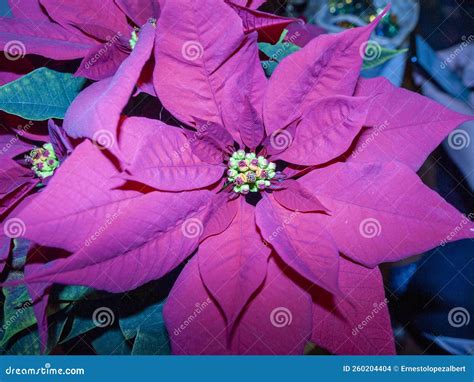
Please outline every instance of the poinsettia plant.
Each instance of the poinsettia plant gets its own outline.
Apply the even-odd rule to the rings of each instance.
[[[173,354],[301,354],[309,341],[335,354],[394,354],[395,348],[379,265],[408,257],[438,246],[443,239],[458,240],[474,236],[473,223],[462,224],[464,216],[421,182],[416,173],[425,158],[454,127],[469,119],[415,93],[400,89],[381,78],[366,80],[359,77],[364,55],[360,53],[383,14],[369,25],[332,35],[320,35],[280,62],[268,80],[260,63],[256,20],[265,20],[267,30],[286,23],[254,11],[261,1],[247,2],[173,0],[161,3],[159,16],[142,24],[130,52],[110,76],[88,86],[74,99],[65,116],[63,130],[79,144],[55,171],[42,191],[8,215],[24,225],[21,237],[34,243],[36,255],[23,279],[6,281],[6,286],[28,285],[44,350],[48,340],[47,302],[53,284],[80,285],[112,293],[125,293],[179,271],[162,311]],[[144,116],[134,113],[133,93],[152,62],[151,81],[156,109],[166,109],[174,118]],[[139,334],[129,319],[124,332],[137,339]],[[358,328],[376,308],[373,321]],[[61,256],[46,255],[60,250]]]

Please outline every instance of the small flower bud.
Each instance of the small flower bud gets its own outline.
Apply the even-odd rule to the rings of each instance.
[[[247,180],[247,182],[250,183],[255,183],[257,179],[256,174],[253,172],[249,172],[246,174]]]
[[[238,163],[238,167],[241,172],[244,172],[248,170],[248,164],[246,160],[240,160]]]

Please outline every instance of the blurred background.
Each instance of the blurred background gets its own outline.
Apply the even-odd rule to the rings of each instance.
[[[310,24],[307,29],[308,36],[334,32],[368,23],[389,3],[393,4],[389,16],[384,18],[372,37],[379,57],[389,51],[398,52],[383,63],[363,70],[362,75],[366,77],[384,76],[396,85],[422,93],[454,110],[468,114],[474,114],[474,1],[446,0],[291,0],[285,1],[271,0],[264,6],[264,10],[283,15],[302,18]],[[391,264],[383,267],[387,295],[397,342],[398,354],[474,354],[474,324],[471,319],[474,311],[474,243],[471,239],[455,243],[447,243],[429,252],[398,264]],[[453,132],[448,138],[429,158],[419,172],[422,180],[472,220],[474,216],[474,124],[466,123]]]

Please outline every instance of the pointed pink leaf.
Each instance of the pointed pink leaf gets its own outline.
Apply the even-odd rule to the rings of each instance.
[[[214,199],[213,204],[210,208],[209,218],[204,227],[203,233],[201,237],[201,242],[212,236],[217,235],[225,231],[233,221],[236,215],[239,206],[238,199],[231,201],[229,199],[229,195],[224,192],[220,192]]]
[[[90,142],[86,141],[76,148],[74,152],[57,171],[45,190],[17,215],[25,224],[25,237],[43,246],[63,248],[74,253],[68,257],[57,260],[37,270],[25,279],[29,283],[54,282],[58,283],[84,285],[113,292],[121,292],[135,288],[147,282],[163,276],[178,265],[195,250],[207,221],[213,193],[206,191],[194,191],[179,193],[148,192],[139,189],[135,190],[116,188],[121,184],[109,178],[117,172],[112,164]]]
[[[199,271],[197,258],[193,258],[186,266],[175,284],[165,305],[164,312],[165,322],[170,336],[173,354],[201,355],[206,354],[302,354],[305,345],[311,335],[311,301],[305,289],[300,286],[289,272],[285,271],[271,258],[268,264],[266,281],[245,309],[236,325],[231,341],[230,349],[227,345],[225,319],[203,284]],[[191,315],[194,319],[189,325],[186,321]]]
[[[263,123],[258,113],[247,98],[244,103],[244,107],[242,110],[241,118],[240,135],[243,144],[247,147],[252,151],[255,151],[260,144],[264,138],[265,133]]]
[[[285,41],[288,41],[300,47],[303,47],[309,43],[313,39],[323,34],[327,33],[327,31],[320,27],[313,24],[304,24],[300,22],[295,22],[285,27],[288,31]]]
[[[353,96],[363,59],[365,44],[380,18],[382,14],[370,24],[364,27],[353,28],[340,33],[322,35],[314,39],[301,50],[285,58],[278,66],[270,79],[264,102],[264,122],[268,134],[285,127],[289,122],[311,110],[316,100],[329,96],[338,95]]]
[[[34,25],[39,26],[38,20],[42,23],[45,22],[49,23],[50,21],[47,15],[42,8],[39,0],[8,0],[8,4],[13,15],[17,19],[23,19],[30,22]]]
[[[365,123],[370,102],[367,97],[356,97],[336,96],[326,98],[315,103],[302,120],[296,129],[296,135],[291,145],[284,151],[275,157],[294,164],[311,166],[327,162],[338,157],[347,151]]]
[[[155,52],[156,68],[154,75],[154,83],[156,91],[165,108],[184,123],[193,125],[195,118],[220,124],[227,128],[236,139],[231,127],[227,126],[222,104],[225,99],[226,87],[232,77],[241,77],[258,69],[263,72],[258,60],[250,60],[249,57],[257,57],[257,47],[253,42],[255,37],[243,35],[242,22],[236,13],[223,0],[203,0],[198,3],[181,0],[175,0],[170,8],[165,6],[158,21]],[[234,105],[232,112],[240,109]],[[181,27],[177,28],[176,20]],[[227,20],[223,24],[220,20]]]
[[[262,283],[266,275],[267,261],[271,251],[269,247],[265,246],[255,224],[255,208],[246,202],[243,197],[238,202],[238,209],[237,214],[232,223],[225,231],[204,241],[198,250],[199,268],[203,282],[224,312],[227,320],[229,335],[239,314],[251,296]]]
[[[229,0],[229,2],[243,7],[247,7],[251,9],[256,9],[258,8],[268,0]]]
[[[213,164],[222,164],[230,147],[233,147],[234,141],[231,134],[221,125],[213,122],[204,121],[196,118],[195,126],[195,130],[185,130],[188,141],[193,153],[203,161]]]
[[[317,221],[314,217],[320,214],[302,213],[288,210],[279,205],[272,196],[265,195],[256,207],[256,221],[264,239],[273,247],[284,262],[308,280],[334,293],[339,293],[337,278],[339,263],[339,254],[331,237]]]
[[[38,179],[34,177],[34,173],[31,170],[21,166],[14,161],[8,158],[2,158],[2,166],[0,169],[0,215],[4,214],[9,209],[30,192],[38,183]]]
[[[115,0],[116,3],[127,16],[139,27],[145,24],[149,18],[153,18],[157,19],[159,17],[162,4],[165,0]]]
[[[122,48],[118,46],[119,42],[109,43],[106,49],[104,44],[96,44],[83,59],[80,66],[74,75],[94,80],[101,80],[113,76],[123,61],[128,57],[128,53],[124,52]]]
[[[385,297],[382,278],[378,268],[369,269],[347,260],[341,258],[339,280],[344,297],[335,297],[321,290],[314,292],[315,301],[313,308],[313,329],[312,342],[334,354],[347,355],[395,355],[395,349],[389,313],[387,305],[388,301]]]
[[[384,78],[375,78],[373,79],[360,79],[357,86],[356,95],[373,97],[368,114],[366,125],[370,127],[359,137],[358,142],[348,159],[349,161],[366,162],[398,160],[417,171],[428,156],[452,130],[464,122],[474,118],[457,113],[428,98],[413,92],[396,87]]]
[[[19,44],[20,54],[34,54],[57,60],[69,60],[84,57],[87,53],[94,43],[91,39],[69,32],[60,26],[46,21],[39,23],[40,27],[32,27],[32,21],[0,17],[0,45],[3,49],[10,46],[12,41],[21,41],[23,47]]]
[[[283,264],[271,257],[268,263],[267,274],[264,284],[245,309],[242,317],[237,323],[231,346],[233,354],[252,354],[261,355],[265,354],[272,355],[278,354],[285,355],[303,355],[304,348],[311,336],[311,300],[307,292],[308,286],[305,282]]]
[[[236,3],[236,1],[229,1],[229,3],[241,18],[243,23],[244,30],[246,33],[259,32],[262,41],[277,42],[285,27],[297,20],[295,19],[278,16],[274,14],[258,11]]]
[[[223,92],[222,105],[222,115],[225,126],[233,136],[236,142],[242,143],[250,148],[254,148],[260,144],[264,136],[264,129],[262,121],[262,110],[263,96],[268,82],[262,69],[258,55],[257,38],[257,34],[254,33],[247,36],[245,44],[241,48],[239,52],[242,69],[237,72],[227,81],[226,86]]]
[[[425,185],[411,169],[398,162],[380,164],[340,163],[321,169],[312,171],[298,180],[305,187],[311,189],[318,198],[331,212],[331,216],[313,214],[319,223],[324,225],[331,234],[341,252],[362,264],[372,267],[384,262],[396,261],[421,253],[439,245],[444,241],[457,240],[474,236],[474,224]]]
[[[16,130],[12,129],[6,131],[2,129],[0,136],[0,148],[1,146],[0,155],[3,158],[13,158],[21,154],[25,154],[29,152],[32,148],[32,144],[24,141],[19,138],[26,134],[25,128],[17,133],[16,134]],[[2,166],[3,169],[6,166]],[[30,127],[30,125],[26,125]]]
[[[148,23],[141,31],[139,40],[135,48],[127,59],[121,64],[114,77],[94,83],[79,94],[68,109],[64,122],[64,128],[72,138],[87,137],[100,144],[105,139],[107,148],[117,152],[116,141],[116,132],[122,110],[126,105],[136,85],[143,67],[150,56],[152,51],[155,32],[153,25]]]
[[[300,212],[328,211],[324,206],[310,190],[300,185],[300,182],[290,179],[286,179],[283,184],[284,188],[273,193],[275,200],[284,207],[290,210]]]
[[[109,30],[114,34],[119,32],[126,36],[129,31],[126,18],[124,14],[116,4],[114,0],[102,0],[99,6],[95,0],[69,0],[59,6],[56,0],[40,0],[42,5],[50,17],[67,29],[73,32],[77,31],[76,26],[85,25],[91,25],[100,26]],[[106,36],[99,36],[103,38]]]
[[[188,190],[206,187],[216,182],[224,176],[225,167],[222,163],[218,165],[201,161],[190,149],[188,140],[182,129],[175,127],[169,126],[159,121],[140,117],[126,118],[123,129],[132,131],[136,129],[143,131],[144,127],[149,127],[149,133],[139,137],[134,141],[136,148],[135,155],[127,169],[130,174],[125,178],[143,183],[160,190],[171,191],[177,191]]]

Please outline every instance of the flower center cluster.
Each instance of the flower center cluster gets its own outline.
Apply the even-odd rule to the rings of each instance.
[[[133,30],[131,34],[131,38],[129,40],[130,48],[133,50],[135,47],[138,41],[138,38],[139,28],[137,28]]]
[[[131,33],[131,37],[129,40],[129,44],[131,49],[133,50],[138,42],[140,30],[142,28],[135,27]],[[149,18],[148,21],[151,24],[156,28],[156,26],[157,20],[154,18]]]
[[[246,194],[250,192],[256,192],[264,190],[266,187],[270,186],[270,180],[274,178],[276,165],[274,163],[270,162],[262,156],[257,157],[255,153],[247,153],[243,150],[239,150],[234,152],[229,160],[228,171],[227,170],[228,181],[234,184],[233,191],[239,193]]]
[[[31,166],[31,168],[35,173],[39,177],[43,179],[52,175],[59,165],[59,161],[54,151],[53,146],[49,143],[45,143],[42,147],[31,150],[25,157],[26,163]]]

